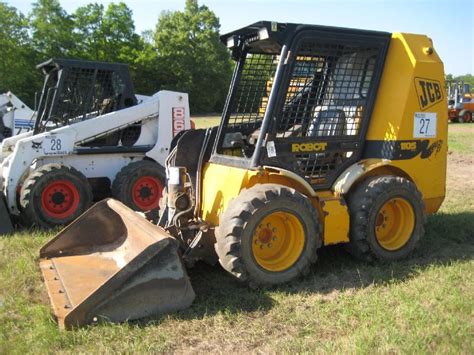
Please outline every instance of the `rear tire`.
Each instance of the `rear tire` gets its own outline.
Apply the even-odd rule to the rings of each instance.
[[[317,212],[312,206],[308,198],[293,189],[277,184],[260,184],[241,192],[239,196],[230,202],[226,210],[220,218],[220,222],[216,230],[216,242],[215,247],[221,266],[239,280],[248,283],[250,287],[268,286],[288,282],[309,272],[309,266],[317,260],[317,249],[322,245],[321,228]]]
[[[68,224],[78,217],[89,208],[92,203],[92,190],[85,176],[74,168],[60,165],[61,164],[47,164],[32,172],[23,183],[20,193],[20,204],[23,221],[30,225],[36,225],[45,228]]]
[[[121,201],[126,205],[134,210],[144,212],[159,210],[159,204],[165,185],[165,173],[164,168],[154,161],[144,160],[140,160],[129,164],[120,170],[115,179],[112,186],[112,193],[113,197]]]
[[[364,261],[394,261],[407,257],[414,249],[418,241],[424,234],[424,205],[421,194],[413,183],[405,178],[392,176],[382,176],[367,179],[354,189],[350,194],[348,200],[350,215],[350,241],[347,245],[349,252],[355,257]]]

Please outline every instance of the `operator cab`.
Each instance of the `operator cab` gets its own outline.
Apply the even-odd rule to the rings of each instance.
[[[77,122],[136,105],[137,101],[133,91],[133,87],[127,65],[123,64],[64,59],[51,59],[37,66],[45,76],[43,88],[38,105],[38,113],[34,129],[34,134],[39,133]]]
[[[297,173],[317,188],[327,187],[343,169],[360,158],[366,130],[374,102],[390,37],[390,33],[319,26],[288,24],[262,21],[222,36],[221,40],[231,49],[236,65],[211,160],[239,167],[254,169],[264,165],[280,167]]]

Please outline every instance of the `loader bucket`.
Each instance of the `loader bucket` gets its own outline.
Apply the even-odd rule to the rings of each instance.
[[[40,266],[53,310],[60,327],[68,329],[103,320],[118,322],[142,318],[187,308],[193,302],[195,295],[178,253],[178,242],[161,228],[154,225],[118,201],[110,199],[97,203],[40,249]]]

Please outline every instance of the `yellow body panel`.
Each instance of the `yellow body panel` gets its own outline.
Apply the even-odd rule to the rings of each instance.
[[[293,188],[305,195],[309,197],[314,207],[319,211],[320,221],[323,226],[323,240],[325,245],[343,242],[348,242],[349,222],[349,214],[343,198],[335,195],[329,191],[311,195],[308,190],[307,186],[305,186],[295,178],[287,175],[284,171],[280,171],[276,169],[248,170],[211,163],[206,163],[203,170],[202,202],[201,209],[201,217],[206,221],[214,226],[219,225],[219,217],[225,210],[228,204],[233,198],[237,197],[242,189],[251,187],[257,184],[272,183],[276,183]]]
[[[319,203],[321,211],[321,217],[323,225],[323,237],[324,245],[328,245],[349,242],[349,231],[350,225],[349,212],[346,204],[343,198],[327,192],[322,193],[318,193]]]
[[[249,170],[212,163],[206,163],[203,169],[202,204],[201,205],[201,217],[209,223],[215,226],[219,224],[219,216],[226,208],[230,200],[238,196],[242,189],[251,187],[256,184],[273,183],[279,184],[293,188],[302,193],[309,196],[315,195],[310,186],[301,178],[290,172],[283,170],[268,168],[257,170]]]
[[[429,140],[428,146],[435,144],[440,144],[428,158],[422,159],[420,154],[411,159],[391,161],[387,164],[401,170],[413,181],[424,197],[427,213],[435,213],[443,201],[445,195],[447,152],[447,111],[446,94],[444,90],[444,71],[442,62],[432,47],[432,42],[428,37],[421,35],[394,33],[392,38],[388,52],[367,135],[367,140],[383,140],[387,141],[398,140]],[[416,112],[431,113],[437,113],[437,123],[436,136],[428,138],[418,138],[414,136],[414,116]],[[442,97],[434,95],[434,90],[429,94],[436,100],[428,100],[428,105],[423,107],[423,92],[420,87],[420,78],[428,82],[439,83]],[[404,147],[409,150],[408,144]]]
[[[219,216],[226,208],[230,200],[238,196],[242,189],[250,186],[250,179],[257,175],[257,171],[248,170],[211,163],[206,163],[203,169],[202,184],[202,207],[201,218],[215,226],[219,225]]]

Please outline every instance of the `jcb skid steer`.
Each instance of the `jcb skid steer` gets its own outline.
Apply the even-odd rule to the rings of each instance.
[[[68,327],[90,323],[95,319],[123,321],[164,309],[180,309],[192,301],[191,287],[177,255],[188,265],[200,260],[219,264],[237,279],[254,287],[274,285],[290,281],[307,273],[321,246],[344,243],[351,253],[363,260],[393,261],[408,256],[424,233],[424,217],[437,211],[444,199],[447,149],[447,125],[443,65],[428,37],[421,35],[379,32],[320,26],[259,22],[221,37],[237,63],[220,125],[217,129],[186,131],[174,140],[166,165],[168,182],[158,227],[135,215],[133,211],[111,200],[96,205],[62,232],[41,251],[41,266],[55,313],[61,325]],[[167,289],[170,274],[162,273],[171,259],[168,269],[179,268],[178,287]],[[133,288],[134,302],[120,296]],[[174,240],[180,249],[159,247],[164,242],[171,244]],[[89,233],[90,225],[97,227],[92,237]]]

